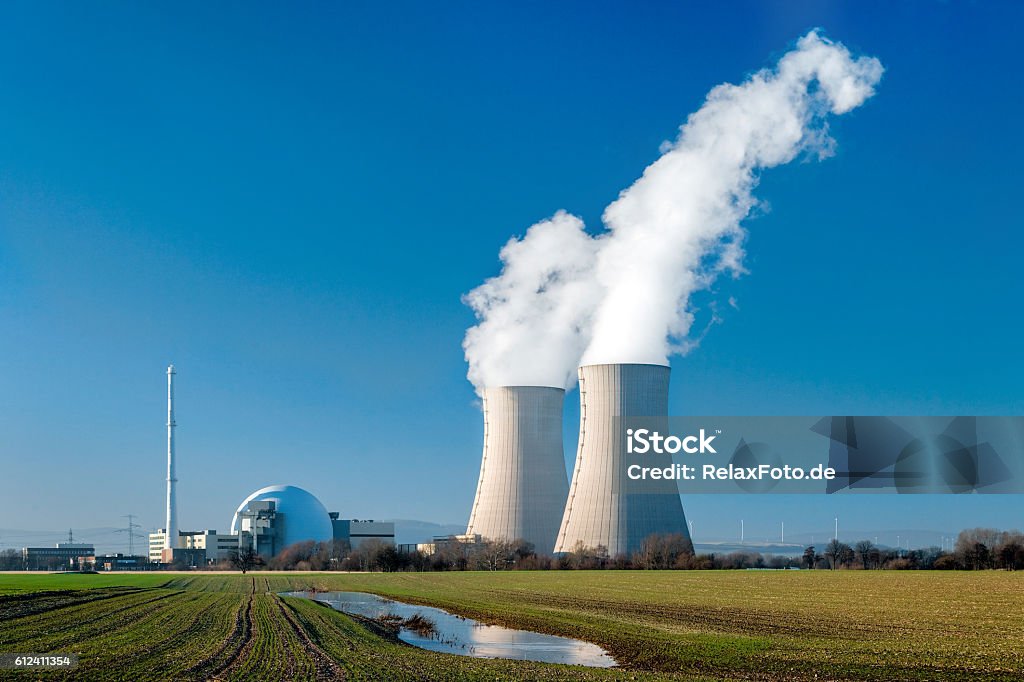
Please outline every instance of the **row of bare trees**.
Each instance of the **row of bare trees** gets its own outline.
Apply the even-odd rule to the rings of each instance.
[[[690,540],[682,534],[653,535],[645,539],[638,551],[630,555],[611,555],[602,547],[592,548],[578,545],[571,551],[554,556],[539,554],[525,541],[505,541],[461,542],[454,537],[435,544],[435,552],[403,551],[392,544],[370,541],[353,548],[342,542],[300,542],[286,548],[276,556],[266,561],[251,553],[232,556],[229,565],[243,572],[262,567],[277,570],[321,571],[326,570],[362,571],[571,570],[668,570],[790,568],[823,569],[964,569],[1024,569],[1024,536],[1020,532],[977,528],[961,532],[953,552],[945,552],[937,547],[909,550],[880,547],[865,539],[850,545],[833,539],[820,553],[813,546],[807,547],[802,557],[766,556],[754,551],[695,554]]]
[[[957,565],[951,567],[973,570],[978,570],[991,568],[1013,570],[1024,569],[1024,534],[1019,531],[1003,531],[987,528],[977,528],[963,531],[959,534],[952,556]]]
[[[1013,570],[1024,569],[1024,535],[1019,531],[1003,531],[986,527],[961,531],[952,552],[947,552],[937,547],[909,550],[881,548],[866,540],[860,541],[851,546],[833,539],[820,554],[811,545],[803,552],[803,568],[833,569],[841,568],[880,569],[970,570],[996,569]]]
[[[305,542],[291,545],[269,561],[243,565],[236,558],[232,565],[237,569],[248,570],[262,566],[275,570],[341,570],[393,572],[398,571],[447,571],[558,570],[631,569],[654,570],[678,569],[785,568],[793,565],[790,559],[783,557],[765,557],[755,552],[737,552],[725,554],[695,555],[690,540],[681,534],[651,535],[642,544],[639,550],[631,555],[610,555],[604,547],[589,548],[580,544],[571,551],[554,556],[538,554],[531,543],[523,541],[503,541],[461,542],[453,536],[444,542],[435,542],[435,551],[430,554],[417,551],[403,551],[393,545],[373,541],[364,543],[353,549],[340,543],[323,543]]]

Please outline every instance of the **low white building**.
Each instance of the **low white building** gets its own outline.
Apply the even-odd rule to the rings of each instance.
[[[183,550],[189,550],[190,554],[196,550],[204,550],[206,563],[215,563],[227,559],[231,552],[238,549],[238,535],[230,535],[220,534],[215,530],[204,530],[200,531],[179,531],[179,548]],[[163,552],[166,540],[166,532],[164,528],[149,534],[149,550],[148,554],[150,562],[159,563],[163,561]]]
[[[425,543],[417,543],[416,550],[423,554],[430,555],[434,555],[443,548],[453,544],[460,545],[474,545],[482,543],[484,538],[479,534],[461,534],[463,535],[435,536],[431,542]]]
[[[228,559],[231,552],[237,550],[239,545],[239,539],[237,535],[218,534],[217,530],[205,530],[203,531],[184,531],[179,533],[181,540],[180,546],[186,549],[205,550],[207,563],[216,563]]]
[[[150,563],[160,563],[162,559],[162,552],[166,543],[166,529],[160,529],[149,534],[148,556]]]

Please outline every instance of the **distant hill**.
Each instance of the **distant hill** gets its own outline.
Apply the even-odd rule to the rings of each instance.
[[[695,552],[699,554],[726,554],[734,552],[757,552],[765,555],[792,556],[801,556],[806,546],[790,543],[783,544],[777,543],[755,543],[749,542],[742,544],[738,542],[713,542],[705,543],[695,542],[694,546]]]
[[[786,541],[785,545],[767,538],[762,540],[748,539],[743,545],[736,539],[710,538],[698,538],[695,542],[695,550],[700,553],[726,553],[736,551],[755,551],[764,554],[792,555],[801,554],[808,545],[814,545],[820,553],[832,539],[834,534],[825,531],[814,534],[804,532],[796,533],[786,533]],[[844,543],[852,545],[861,540],[867,540],[877,544],[881,549],[895,549],[898,543],[904,549],[924,548],[933,546],[949,548],[951,543],[956,538],[957,532],[915,529],[886,529],[846,530],[840,529],[839,539]]]

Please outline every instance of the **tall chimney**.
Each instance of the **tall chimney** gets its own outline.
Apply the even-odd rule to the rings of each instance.
[[[168,392],[167,441],[167,489],[166,512],[166,529],[165,548],[179,548],[176,496],[176,479],[174,433],[175,424],[174,413],[174,395],[173,378],[175,374],[174,366],[170,365],[167,369]]]
[[[666,480],[646,482],[644,492],[635,492],[637,486],[627,479],[624,466],[625,442],[621,417],[654,417],[667,423],[669,367],[649,364],[602,364],[579,367],[579,380],[581,407],[581,424],[578,451],[571,484],[555,548],[556,553],[573,551],[577,545],[592,549],[604,546],[610,556],[629,554],[639,549],[645,538],[653,534],[680,534],[689,539],[689,532],[676,483]],[[656,456],[650,455],[650,462],[656,462]],[[663,465],[671,465],[668,457]]]
[[[548,554],[553,548],[568,488],[562,444],[562,416],[565,391],[559,388],[536,386],[506,386],[486,388],[483,393],[484,443],[479,482],[466,534],[477,534],[493,540],[525,540],[533,544],[537,552]]]

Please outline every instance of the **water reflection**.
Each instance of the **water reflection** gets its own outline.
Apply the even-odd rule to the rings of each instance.
[[[617,664],[610,655],[597,645],[579,640],[486,624],[449,613],[441,609],[407,604],[366,593],[350,592],[291,592],[284,595],[315,599],[345,613],[376,619],[391,615],[406,619],[418,614],[430,620],[435,625],[432,632],[417,631],[404,626],[399,630],[399,638],[412,645],[433,651],[483,658],[498,658],[601,667],[612,667]]]

